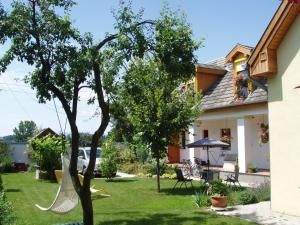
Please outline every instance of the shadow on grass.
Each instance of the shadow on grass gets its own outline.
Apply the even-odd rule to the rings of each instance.
[[[216,215],[203,212],[196,212],[192,214],[184,215],[180,215],[169,213],[152,213],[154,214],[135,212],[117,212],[118,215],[124,215],[124,219],[113,219],[109,221],[102,221],[96,225],[114,225],[118,224],[131,225],[157,225],[162,224],[166,225],[183,224],[207,224],[209,220],[213,220],[217,217]],[[219,225],[230,225],[230,223],[224,222],[220,222]],[[113,214],[107,214],[107,218],[114,218]]]
[[[129,179],[119,178],[115,178],[117,179],[113,179],[106,182],[111,183],[124,183],[133,182],[137,182],[137,180],[135,179]]]
[[[6,191],[4,192],[22,192],[22,190],[20,189],[15,188],[17,189],[9,188],[4,190]]]
[[[167,195],[194,195],[195,193],[195,189],[196,191],[195,187],[190,187],[189,186],[187,190],[185,187],[180,188],[178,187],[179,188],[176,187],[175,189],[171,188],[163,188],[161,189],[161,193],[163,193]]]

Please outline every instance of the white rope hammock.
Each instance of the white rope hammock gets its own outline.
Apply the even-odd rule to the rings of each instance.
[[[76,207],[78,203],[78,196],[73,186],[71,178],[69,171],[69,166],[70,160],[68,155],[67,153],[63,155],[62,156],[62,166],[63,172],[62,181],[60,186],[57,192],[57,194],[53,202],[49,208],[45,208],[40,206],[36,204],[36,207],[43,211],[51,211],[58,214],[62,214],[66,213],[70,211]]]

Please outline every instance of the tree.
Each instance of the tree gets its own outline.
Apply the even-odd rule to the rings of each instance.
[[[71,0],[15,0],[12,5],[12,9],[0,23],[4,25],[5,36],[10,39],[10,47],[0,62],[1,71],[4,72],[9,64],[15,59],[34,66],[34,71],[27,76],[26,80],[36,92],[39,102],[44,103],[52,98],[58,98],[67,116],[71,131],[71,156],[69,169],[74,187],[80,199],[83,212],[83,224],[88,225],[93,224],[93,212],[90,189],[90,183],[95,165],[97,146],[100,138],[104,133],[110,119],[109,108],[110,103],[116,95],[115,86],[121,77],[124,70],[128,64],[138,58],[143,58],[148,52],[157,55],[162,65],[170,70],[178,68],[177,64],[190,60],[185,58],[187,55],[182,53],[181,47],[190,44],[180,37],[174,36],[177,28],[176,24],[169,23],[163,15],[155,21],[142,19],[142,11],[137,13],[133,12],[130,5],[121,1],[120,8],[114,14],[116,21],[114,25],[115,33],[106,35],[105,39],[95,43],[91,34],[82,34],[72,26],[68,13],[75,3]],[[80,134],[77,125],[78,104],[80,91],[85,88],[91,90],[95,97],[89,98],[88,103],[98,105],[99,126],[93,134],[91,145],[91,151],[89,164],[84,174],[83,186],[80,184],[77,174],[77,160]],[[164,36],[165,30],[169,36]],[[171,13],[170,18],[175,16]],[[57,12],[58,7],[62,9]]]
[[[172,136],[176,134],[181,130],[186,129],[200,113],[200,105],[199,96],[188,90],[182,92],[179,87],[193,78],[196,60],[193,52],[199,47],[200,43],[192,40],[192,31],[186,21],[184,16],[171,16],[166,7],[162,12],[163,22],[157,22],[155,37],[156,42],[155,47],[160,54],[146,54],[143,59],[138,59],[131,63],[126,70],[123,80],[118,87],[118,95],[112,107],[112,114],[118,129],[125,131],[126,127],[130,128],[128,133],[137,143],[140,142],[147,146],[150,150],[152,155],[156,160],[157,172],[157,191],[160,192],[160,159],[166,156],[166,149],[168,145],[172,144]]]
[[[15,136],[15,140],[18,142],[27,142],[37,131],[38,130],[36,125],[34,121],[21,121],[18,126],[19,127],[15,127],[13,130]]]
[[[156,159],[157,173],[157,191],[160,192],[160,160],[166,156],[166,149],[168,145],[173,144],[171,137],[180,131],[187,128],[188,125],[192,123],[195,118],[200,112],[199,97],[194,95],[190,91],[182,92],[178,88],[181,82],[185,82],[192,77],[191,71],[187,71],[186,76],[174,73],[169,73],[152,60],[147,61],[140,61],[130,65],[130,67],[125,76],[125,81],[120,88],[120,96],[118,104],[127,112],[128,119],[135,129],[135,134],[139,136],[141,142],[148,146],[151,152],[152,157]]]

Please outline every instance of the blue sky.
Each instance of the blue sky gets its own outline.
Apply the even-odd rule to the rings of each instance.
[[[161,8],[164,2],[168,2],[170,7],[174,9],[180,9],[185,12],[194,32],[195,38],[205,38],[204,47],[198,50],[197,54],[199,62],[206,62],[210,60],[224,56],[233,48],[236,43],[241,43],[246,45],[255,46],[265,29],[280,3],[280,0],[171,0],[167,1],[155,0],[132,0],[134,9],[145,8],[144,19],[152,19],[158,16]],[[25,65],[16,62],[9,67],[6,73],[0,76],[0,136],[12,134],[12,130],[22,120],[34,120],[40,128],[50,127],[59,132],[60,130],[53,101],[46,104],[38,104],[35,98],[34,92],[20,80],[32,69]],[[113,32],[113,25],[114,21],[111,10],[118,7],[118,0],[77,0],[78,4],[72,9],[71,16],[76,27],[82,32],[91,32],[94,36],[96,40],[101,40],[106,32]],[[93,118],[94,106],[88,106],[82,102],[80,108],[78,122],[80,130],[86,132],[93,132],[96,127],[98,118]],[[60,118],[63,124],[65,123],[65,116],[58,102],[57,103]],[[0,0],[5,8],[8,9],[12,0]],[[83,100],[90,96],[90,92],[83,92],[81,96]],[[0,57],[5,50],[5,46],[0,46]]]

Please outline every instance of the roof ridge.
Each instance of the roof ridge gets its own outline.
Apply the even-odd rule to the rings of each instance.
[[[207,61],[204,63],[202,64],[208,64],[214,61],[221,60],[221,59],[225,60],[225,56],[221,56],[221,57],[216,58],[209,61]]]

